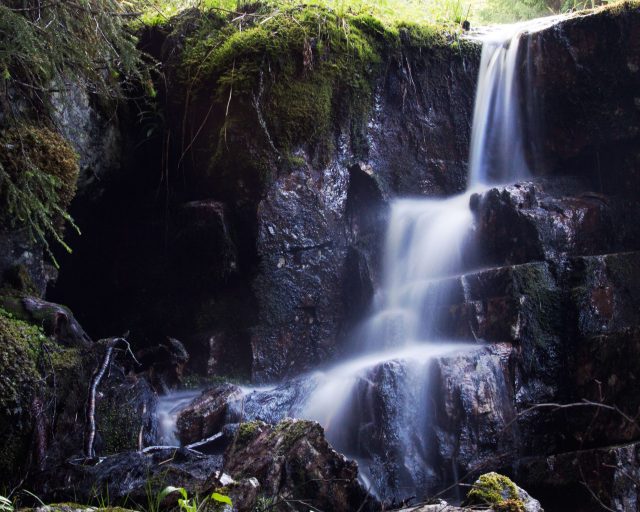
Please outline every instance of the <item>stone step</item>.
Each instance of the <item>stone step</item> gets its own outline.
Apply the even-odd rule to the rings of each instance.
[[[476,216],[476,232],[475,241],[480,265],[513,264],[545,260],[557,260],[568,255],[584,256],[640,249],[640,223],[629,220],[640,219],[640,203],[624,198],[593,193],[587,190],[576,180],[563,180],[527,182],[495,188],[472,197],[471,204]]]

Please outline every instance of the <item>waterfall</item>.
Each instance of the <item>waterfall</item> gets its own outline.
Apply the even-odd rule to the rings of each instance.
[[[474,220],[468,202],[472,193],[492,185],[514,182],[531,174],[530,155],[535,132],[535,122],[526,108],[531,99],[523,89],[523,73],[528,73],[528,49],[520,49],[520,43],[530,31],[544,27],[556,21],[552,18],[514,25],[491,31],[483,36],[483,46],[474,111],[468,187],[466,193],[447,199],[399,199],[392,202],[390,220],[387,231],[382,286],[376,293],[371,313],[354,335],[355,357],[328,370],[314,374],[317,385],[302,407],[301,416],[317,420],[325,427],[328,438],[337,449],[358,460],[366,482],[378,493],[390,484],[410,495],[436,479],[429,468],[432,448],[424,437],[430,413],[428,405],[428,367],[432,359],[479,347],[473,340],[453,342],[442,336],[442,310],[452,292],[452,277],[465,273],[465,252],[471,249],[467,243]],[[393,408],[384,403],[385,394],[395,393]],[[394,422],[393,426],[381,431],[379,421]],[[390,457],[396,458],[388,464],[379,461]],[[421,467],[412,473],[411,467]]]
[[[511,183],[531,176],[531,167],[537,133],[538,122],[536,118],[535,97],[532,90],[522,85],[531,83],[531,58],[529,45],[522,49],[521,40],[534,31],[550,26],[561,17],[555,16],[495,28],[484,35],[482,53],[474,108],[469,165],[469,187]]]
[[[482,347],[474,340],[451,340],[446,336],[448,319],[444,313],[450,304],[464,304],[467,294],[464,274],[469,271],[473,217],[469,204],[471,195],[492,185],[512,182],[530,175],[532,144],[535,140],[535,122],[527,110],[532,95],[521,86],[528,69],[529,48],[519,48],[529,32],[553,23],[554,17],[490,31],[483,36],[483,47],[474,112],[467,192],[447,199],[399,199],[392,201],[384,251],[382,286],[376,292],[370,313],[351,338],[351,358],[325,370],[304,375],[269,390],[244,389],[242,401],[231,405],[230,416],[274,422],[285,416],[315,419],[324,427],[328,439],[336,449],[357,460],[364,485],[380,498],[401,498],[412,495],[422,496],[442,483],[437,467],[436,441],[428,435],[433,416],[429,375],[434,359],[467,354]],[[175,421],[177,413],[194,396],[178,393],[161,399],[160,424],[163,443],[176,444]],[[453,475],[457,469],[453,453],[450,460]]]

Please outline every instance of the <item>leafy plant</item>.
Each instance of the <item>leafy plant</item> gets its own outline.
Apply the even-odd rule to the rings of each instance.
[[[9,499],[5,497],[0,495],[0,512],[13,512],[14,508],[12,503]]]
[[[162,502],[167,496],[177,491],[182,496],[178,500],[178,505],[180,508],[181,512],[201,512],[208,501],[210,499],[216,502],[230,506],[232,506],[232,500],[227,496],[214,491],[210,496],[205,497],[202,501],[199,501],[197,497],[189,498],[186,489],[182,487],[166,486],[160,493],[158,497],[158,502]]]

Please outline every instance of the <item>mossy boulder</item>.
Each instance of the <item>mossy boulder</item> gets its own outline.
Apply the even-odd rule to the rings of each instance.
[[[28,124],[21,124],[0,131],[0,284],[15,286],[29,293],[43,294],[47,284],[55,275],[44,261],[43,251],[47,252],[52,261],[56,261],[49,247],[51,240],[69,250],[63,239],[65,222],[72,222],[67,209],[75,194],[77,177],[79,171],[77,154],[62,136],[50,128]]]
[[[539,503],[528,495],[524,490],[519,488],[512,480],[505,476],[494,472],[490,472],[480,476],[468,493],[466,499],[466,506],[485,506],[496,512],[543,512]]]
[[[16,319],[4,310],[0,308],[0,437],[2,441],[0,452],[0,480],[6,482],[13,481],[16,475],[25,471],[29,464],[32,431],[34,427],[34,402],[41,387],[41,377],[39,369],[39,360],[42,355],[42,344],[46,338],[40,329]]]

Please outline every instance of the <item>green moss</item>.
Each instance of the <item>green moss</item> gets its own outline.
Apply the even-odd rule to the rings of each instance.
[[[311,422],[303,420],[283,420],[276,425],[270,436],[272,439],[280,439],[280,443],[278,446],[278,450],[280,453],[284,453],[290,450],[297,441],[309,433],[314,424]]]
[[[0,450],[0,475],[15,474],[16,469],[21,470],[26,461],[30,444],[31,424],[30,408],[35,391],[38,387],[40,380],[37,362],[41,345],[45,337],[40,329],[14,318],[4,310],[0,309],[0,378],[0,436],[2,443]]]
[[[529,333],[529,341],[543,350],[556,341],[558,333],[562,331],[564,319],[566,312],[566,304],[563,292],[558,287],[547,265],[543,263],[530,263],[514,266],[512,285],[514,289],[514,294],[523,296],[523,301],[520,306],[526,314],[524,315],[527,321],[527,329]]]
[[[51,236],[66,247],[62,239],[61,225],[64,219],[71,220],[66,211],[75,194],[77,178],[79,171],[77,154],[60,135],[47,128],[27,125],[21,125],[15,129],[0,131],[0,201],[1,207],[0,222],[5,226],[28,229],[33,239],[46,243],[46,237]]]
[[[239,425],[237,434],[236,439],[236,446],[240,448],[247,445],[257,436],[264,424],[259,421],[252,421],[250,422],[246,422]]]
[[[138,449],[138,438],[141,427],[139,416],[139,411],[133,410],[128,402],[123,402],[122,397],[126,391],[119,393],[113,393],[101,398],[97,403],[96,414],[96,428],[101,440],[100,453],[107,455]]]
[[[214,133],[207,152],[213,155],[207,166],[209,172],[220,177],[224,187],[238,180],[244,186],[254,184],[258,191],[279,172],[287,172],[301,164],[289,165],[295,158],[302,160],[300,148],[312,165],[319,167],[327,165],[339,133],[349,133],[356,157],[367,150],[364,135],[373,102],[373,91],[384,66],[392,59],[403,61],[403,52],[418,49],[451,49],[454,39],[443,26],[402,23],[390,24],[368,14],[337,13],[331,9],[315,5],[276,8],[266,3],[252,4],[247,16],[222,16],[217,11],[191,12],[180,17],[175,33],[183,33],[187,26],[192,27],[186,37],[178,74],[187,93],[187,103],[194,114],[194,126],[209,122],[207,133]],[[206,118],[196,118],[204,111],[209,113]],[[251,141],[244,139],[251,132]]]
[[[467,495],[466,499],[467,505],[478,505],[491,506],[493,510],[501,512],[524,512],[524,502],[520,499],[516,485],[507,477],[494,472],[481,475]]]

